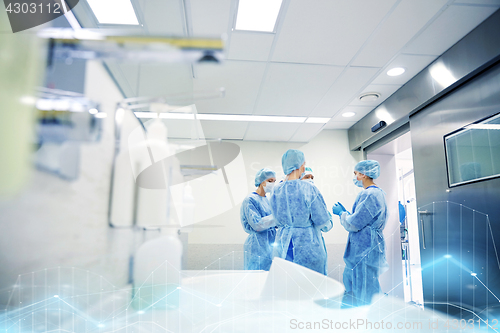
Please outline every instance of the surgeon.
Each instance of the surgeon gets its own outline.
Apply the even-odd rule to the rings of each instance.
[[[353,181],[356,186],[365,188],[357,196],[350,214],[341,203],[335,204],[332,209],[333,214],[339,215],[341,224],[349,233],[344,259],[346,265],[343,275],[345,290],[342,307],[358,306],[370,304],[373,295],[381,292],[378,278],[388,267],[386,257],[384,236],[382,232],[387,222],[388,214],[384,191],[372,181],[380,176],[380,164],[373,160],[366,160],[358,163],[354,169],[354,177]]]
[[[276,222],[271,212],[271,208],[266,194],[271,193],[276,181],[276,173],[267,167],[258,171],[255,178],[255,185],[257,189],[246,197],[243,202],[240,211],[241,222],[245,231],[249,234],[244,245],[244,270],[269,270],[272,262],[273,245],[276,233],[275,229]]]
[[[307,181],[313,184],[314,184],[314,177],[312,169],[310,167],[306,167],[305,170],[305,171],[301,177],[301,180]]]
[[[333,227],[332,220],[322,196],[318,189],[311,183],[299,180],[305,171],[305,157],[301,151],[290,149],[282,156],[282,164],[283,170],[286,175],[285,181],[275,186],[273,193],[270,199],[272,211],[278,227],[274,256],[288,260],[323,274],[327,275],[327,254],[322,232],[327,232]]]

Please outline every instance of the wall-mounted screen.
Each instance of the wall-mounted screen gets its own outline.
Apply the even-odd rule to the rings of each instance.
[[[451,187],[468,183],[489,179],[496,177],[500,177],[500,113],[488,118],[466,126],[456,131],[444,136],[445,147],[449,186]]]

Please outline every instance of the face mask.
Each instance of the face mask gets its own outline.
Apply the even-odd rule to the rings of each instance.
[[[363,187],[363,185],[362,181],[356,179],[358,178],[355,176],[354,175],[353,181],[354,185],[356,185],[358,187]]]
[[[313,179],[305,179],[302,181],[310,182],[308,183],[314,184],[314,183]]]
[[[274,187],[275,186],[275,182],[266,182],[266,186],[265,184],[264,189],[265,193],[270,193]]]
[[[303,172],[300,177],[301,178],[298,178],[302,180],[305,175],[305,172]]]

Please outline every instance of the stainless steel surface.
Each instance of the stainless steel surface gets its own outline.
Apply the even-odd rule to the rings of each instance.
[[[423,217],[421,215],[420,220],[421,227],[422,241],[422,248],[425,249],[426,249],[425,236],[425,230]]]
[[[467,184],[449,189],[445,156],[444,136],[467,125],[500,111],[500,64],[497,64],[426,108],[410,117],[410,124],[417,199],[421,220],[420,231],[428,242],[421,242],[421,252],[424,298],[427,306],[437,307],[454,315],[467,316],[466,311],[460,312],[464,308],[489,316],[498,315],[498,295],[500,291],[500,272],[496,242],[500,241],[500,178]]]
[[[408,122],[408,117],[422,109],[496,61],[500,56],[500,11],[497,11],[470,33],[447,51],[440,57],[401,88],[383,103],[348,130],[350,150],[355,150],[369,146]],[[389,125],[374,135],[371,131],[371,127],[383,119]]]

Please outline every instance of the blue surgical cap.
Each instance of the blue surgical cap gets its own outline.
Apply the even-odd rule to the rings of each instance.
[[[305,161],[304,153],[299,150],[292,149],[288,149],[282,157],[282,164],[283,170],[286,176],[287,175],[289,174],[293,171],[300,168]]]
[[[306,167],[305,170],[305,171],[301,177],[300,179],[302,180],[306,175],[313,175],[314,177],[312,169],[310,167]]]
[[[272,170],[268,168],[263,168],[257,172],[255,179],[255,186],[257,187],[264,181],[265,181],[270,178],[276,177],[276,173]]]
[[[366,160],[360,162],[356,164],[354,170],[365,175],[370,178],[375,179],[379,177],[380,175],[380,163],[374,160]]]

